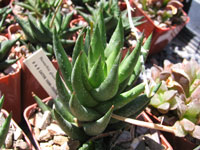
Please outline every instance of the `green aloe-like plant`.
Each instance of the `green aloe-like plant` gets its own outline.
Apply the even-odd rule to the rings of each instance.
[[[11,49],[15,43],[19,40],[19,38],[17,39],[11,40],[7,40],[0,42],[0,71],[2,71],[11,65],[15,63],[19,60],[19,58],[13,59],[8,59],[8,57],[10,53]]]
[[[77,9],[79,14],[89,23],[93,23],[97,21],[97,17],[100,9],[102,9],[105,23],[105,25],[107,36],[111,36],[117,25],[119,16],[123,17],[122,18],[123,26],[125,35],[129,34],[130,32],[130,27],[129,20],[127,16],[128,11],[126,10],[121,11],[118,4],[118,0],[113,0],[105,1],[107,0],[102,0],[100,1],[94,5],[89,6],[91,5],[86,4],[87,9],[89,13],[86,13],[78,9]],[[141,24],[144,22],[140,21],[143,17],[142,16],[140,17],[132,17],[133,24],[136,26]]]
[[[53,12],[54,13],[49,13],[49,15],[45,16],[44,15],[42,19],[38,19],[30,15],[29,14],[28,20],[24,20],[17,17],[16,18],[16,19],[23,31],[26,37],[26,41],[25,42],[28,46],[31,51],[34,51],[40,48],[43,48],[47,54],[47,55],[52,56],[53,56],[52,42],[53,35],[52,37],[53,25],[54,25],[61,40],[63,46],[65,47],[69,47],[73,45],[74,45],[75,41],[70,39],[73,33],[74,33],[81,28],[83,27],[81,26],[71,27],[70,29],[69,24],[73,15],[73,11],[67,14],[63,14],[59,9],[57,13]],[[53,20],[51,19],[54,18]]]
[[[42,18],[43,16],[44,15],[45,15],[56,10],[54,9],[60,4],[58,3],[62,0],[26,0],[21,2],[14,2],[16,6],[17,5],[23,7],[25,11],[23,14],[24,15],[28,15],[30,14],[38,18]]]
[[[8,6],[5,7],[1,9],[0,10],[0,32],[1,32],[6,28],[5,24],[4,24],[7,17],[12,11],[10,7]]]
[[[125,59],[121,60],[121,48],[123,47],[124,39],[124,31],[121,18],[119,18],[117,26],[108,44],[106,42],[105,27],[103,15],[102,11],[99,11],[98,18],[94,28],[90,27],[83,29],[79,35],[74,48],[71,62],[69,61],[60,41],[56,30],[54,30],[53,37],[53,48],[59,67],[56,77],[56,82],[58,93],[58,97],[54,100],[55,110],[52,110],[37,99],[38,104],[45,110],[51,111],[53,115],[52,115],[58,122],[60,126],[70,138],[85,142],[89,137],[99,135],[108,127],[119,124],[117,120],[111,119],[112,113],[126,117],[131,116],[135,117],[144,110],[144,108],[150,103],[150,97],[143,93],[146,85],[142,83],[128,90],[126,88],[130,82],[133,83],[139,75],[142,64],[142,56],[146,59],[151,39],[151,35],[146,41],[142,47],[143,40],[143,35],[139,38],[137,45],[134,50],[126,55]],[[144,49],[141,53],[141,47]]]
[[[200,126],[198,125],[200,121],[200,99],[199,95],[200,89],[200,65],[196,61],[192,60],[189,61],[185,60],[182,63],[174,64],[168,61],[164,61],[164,68],[155,65],[152,69],[152,78],[155,82],[162,81],[162,85],[161,87],[151,100],[150,104],[155,108],[157,108],[162,114],[166,114],[173,109],[178,120],[175,124],[180,125],[179,129],[182,130],[182,135],[190,134],[194,137],[200,139],[199,130],[200,130]]]
[[[0,127],[0,149],[4,144],[5,140],[9,130],[11,120],[12,116],[12,113],[9,114],[9,115],[5,120]],[[1,96],[0,101],[0,111],[3,105],[4,100],[4,96]]]

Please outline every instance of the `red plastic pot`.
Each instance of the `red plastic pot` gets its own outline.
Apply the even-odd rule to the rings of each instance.
[[[191,142],[185,138],[181,137],[176,137],[174,134],[166,132],[162,132],[163,134],[172,146],[174,149],[175,150],[191,150],[198,146],[198,145],[195,144]],[[153,115],[150,111],[147,110],[145,111],[148,116],[153,120],[153,122],[157,123],[161,123],[161,119],[160,121],[157,116]],[[164,122],[162,123],[165,125],[170,125]]]
[[[168,28],[161,28],[155,25],[151,18],[149,18],[143,10],[139,8],[134,0],[130,0],[130,3],[133,8],[135,8],[133,12],[132,13],[133,16],[144,16],[143,20],[141,21],[145,21],[144,23],[136,27],[141,31],[144,31],[145,37],[148,37],[152,32],[153,34],[152,40],[151,44],[150,53],[151,54],[159,52],[173,39],[181,30],[189,21],[189,18],[185,12],[183,10],[183,13],[187,18],[186,22],[182,23],[184,24],[176,25],[172,26]]]
[[[33,133],[33,129],[29,121],[30,116],[34,114],[32,113],[34,113],[36,108],[38,107],[37,103],[34,104],[26,108],[24,112],[24,117],[29,129],[32,134],[33,138],[38,150],[41,150],[40,146],[37,140],[34,131]],[[160,136],[161,144],[164,145],[166,150],[173,150],[173,149],[169,143],[163,135],[158,131]],[[144,119],[144,121],[151,122],[153,121],[150,119],[146,113],[142,112],[141,115]],[[42,101],[45,102],[49,101],[53,98],[49,97],[47,98],[46,98]]]
[[[13,37],[12,38],[13,34],[17,33],[20,29],[21,31],[21,27],[17,24],[11,24],[8,28],[8,38],[10,39],[14,38]],[[15,36],[15,38],[16,38],[16,37]]]
[[[5,99],[5,101],[3,107],[5,109],[8,111],[12,111],[13,113],[13,118],[18,124],[21,120],[21,66],[18,60],[17,64],[18,66],[15,72],[7,75],[0,78],[0,90],[3,95],[4,93]]]
[[[118,5],[121,11],[125,10],[127,7],[126,3],[122,0],[119,0],[118,3]]]
[[[24,118],[28,126],[29,130],[31,133],[34,141],[37,148],[37,150],[41,150],[40,146],[36,138],[35,134],[31,125],[29,121],[30,116],[33,115],[33,114],[35,110],[38,106],[37,103],[35,103],[29,106],[25,109],[23,114],[24,116]],[[44,98],[43,102],[46,102],[52,99],[53,98],[49,97],[45,99]]]
[[[47,97],[48,97],[48,95],[47,93],[35,78],[29,70],[25,65],[23,62],[23,60],[26,58],[22,57],[20,60],[21,68],[21,103],[22,111],[28,106],[36,102],[32,96],[32,92],[33,92],[41,98],[43,99]],[[14,34],[20,30],[21,30],[20,26],[15,24],[8,26],[8,36],[11,40],[13,35]],[[55,67],[57,67],[57,63],[54,59],[52,62],[53,63]],[[18,55],[21,56],[23,55],[19,53]]]
[[[1,0],[0,3],[0,8],[6,7],[6,6],[10,4],[11,0]]]
[[[33,92],[39,97],[42,99],[43,99],[49,96],[47,93],[39,83],[29,70],[23,62],[24,58],[22,59],[21,60],[22,68],[21,72],[22,71],[21,83],[22,95],[22,110],[23,110],[28,106],[35,103],[35,101],[33,97],[32,96],[32,92]],[[52,62],[57,69],[57,62],[58,61],[54,60]]]
[[[25,141],[29,146],[29,147],[31,150],[35,150],[35,149],[32,145],[29,139],[25,133],[23,132],[22,131],[23,137]],[[16,128],[20,128],[16,122],[12,119],[11,118],[11,123],[14,127],[16,130]],[[3,114],[5,118],[7,118],[9,114],[6,110],[2,109],[1,110],[1,111]]]

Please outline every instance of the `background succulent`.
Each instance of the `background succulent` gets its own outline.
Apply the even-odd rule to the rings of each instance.
[[[112,34],[117,25],[118,19],[120,15],[122,19],[125,36],[129,34],[130,32],[130,28],[129,21],[127,16],[127,12],[128,13],[126,9],[122,11],[121,11],[119,6],[118,4],[118,0],[108,0],[110,1],[105,0],[101,0],[93,5],[90,5],[86,4],[86,5],[88,12],[84,12],[80,10],[78,10],[78,13],[89,23],[93,23],[97,21],[97,16],[100,9],[102,9],[103,14],[105,23],[106,33],[109,38]],[[135,26],[139,25],[143,22],[139,20],[143,18],[141,17],[133,17],[132,19]]]
[[[155,82],[162,80],[162,85],[161,87],[152,99],[150,103],[153,107],[157,108],[161,113],[166,113],[171,110],[176,110],[176,115],[180,121],[178,121],[182,126],[184,128],[185,134],[188,132],[192,135],[197,138],[200,138],[199,134],[197,134],[199,131],[199,127],[198,125],[200,120],[199,115],[200,117],[200,99],[199,95],[200,89],[200,66],[196,61],[192,60],[189,61],[185,60],[181,63],[173,64],[168,61],[164,61],[164,68],[157,66],[151,67],[152,77]],[[185,126],[190,126],[192,125],[194,126],[189,129],[185,129],[188,127]]]
[[[10,7],[8,6],[5,7],[1,9],[0,10],[0,32],[1,32],[5,29],[6,29],[5,21],[7,17],[12,11]]]
[[[15,63],[19,60],[19,58],[13,59],[15,58],[9,58],[9,55],[11,51],[11,49],[13,46],[19,39],[15,39],[13,40],[7,40],[0,42],[0,71],[2,71],[11,65]]]
[[[23,0],[25,1],[15,2],[14,0],[15,5],[17,5],[23,8],[24,10],[23,15],[27,15],[28,16],[30,14],[36,17],[37,18],[42,18],[44,14],[45,15],[46,15],[52,12],[54,12],[60,1],[61,0]]]
[[[139,3],[139,7],[146,11],[148,16],[154,20],[155,24],[159,25],[163,27],[167,27],[176,24],[180,24],[184,22],[186,18],[184,16],[182,11],[183,5],[181,1],[179,0],[138,0],[137,2]]]
[[[73,11],[67,14],[63,14],[60,9],[57,12],[54,20],[51,19],[54,17],[55,12],[50,13],[46,16],[43,16],[43,18],[39,19],[36,18],[30,15],[29,14],[28,20],[21,19],[17,17],[16,18],[16,19],[23,31],[26,37],[25,44],[29,47],[30,51],[34,51],[40,48],[43,48],[47,54],[47,55],[52,56],[53,56],[52,42],[52,36],[53,26],[55,26],[55,27],[63,45],[66,49],[74,45],[75,41],[72,39],[72,35],[78,30],[83,27],[81,26],[71,27],[70,29],[69,24],[73,15]]]
[[[141,113],[148,104],[151,98],[141,93],[143,93],[145,87],[144,82],[128,90],[125,90],[130,80],[133,82],[136,80],[141,68],[142,63],[140,60],[142,56],[146,57],[148,53],[148,49],[150,45],[151,37],[149,37],[143,46],[144,50],[143,54],[141,50],[143,39],[143,34],[138,41],[138,43],[134,50],[126,55],[126,59],[121,60],[121,50],[124,41],[122,19],[118,19],[118,24],[108,44],[105,40],[105,27],[103,14],[100,10],[97,21],[94,28],[86,28],[80,33],[74,48],[72,58],[72,62],[69,61],[55,30],[53,36],[53,42],[55,55],[60,69],[61,76],[57,72],[56,82],[58,93],[58,97],[54,100],[55,110],[50,110],[52,112],[53,116],[58,122],[63,130],[73,139],[77,139],[84,142],[88,137],[97,135],[103,132],[109,125],[109,127],[117,125],[118,121],[114,119],[111,119],[112,113],[124,116],[125,117],[132,116],[136,117],[140,113]],[[46,110],[50,109],[44,106]]]

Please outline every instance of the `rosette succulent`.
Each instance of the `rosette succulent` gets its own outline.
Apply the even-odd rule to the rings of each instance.
[[[175,24],[180,24],[184,22],[186,18],[184,17],[182,9],[183,7],[182,1],[180,0],[139,0],[135,1],[139,4],[139,7],[143,9],[151,19],[155,20],[154,23],[161,26],[162,27],[167,27],[171,26]]]
[[[57,72],[56,81],[58,93],[58,97],[54,100],[55,108],[53,111],[53,116],[58,122],[63,130],[73,139],[77,139],[81,141],[86,141],[89,137],[99,135],[112,124],[112,126],[116,125],[118,121],[114,119],[111,119],[112,113],[126,117],[131,116],[135,117],[144,110],[144,108],[150,103],[150,97],[143,93],[145,88],[144,82],[128,90],[126,88],[129,82],[133,83],[139,75],[142,63],[141,58],[142,57],[146,58],[148,53],[149,45],[150,47],[151,36],[148,38],[143,46],[144,51],[142,53],[141,51],[143,36],[139,39],[137,45],[133,51],[127,54],[123,60],[121,58],[121,51],[124,41],[122,19],[119,18],[117,26],[108,44],[106,43],[105,28],[103,16],[102,12],[100,10],[96,24],[93,29],[90,27],[83,29],[78,38],[73,51],[72,62],[69,61],[55,30],[53,36],[53,46],[55,55],[58,62],[60,74]]]
[[[200,95],[199,97],[200,89],[200,65],[196,61],[192,60],[188,61],[189,60],[185,60],[181,63],[173,64],[168,61],[164,61],[164,68],[155,65],[151,68],[152,78],[155,82],[162,81],[162,85],[161,87],[151,100],[150,104],[157,109],[162,113],[166,114],[169,110],[175,110],[177,116],[179,121],[183,128],[184,134],[189,133],[195,137],[200,138],[199,133],[198,135],[200,126],[198,126],[200,122]]]

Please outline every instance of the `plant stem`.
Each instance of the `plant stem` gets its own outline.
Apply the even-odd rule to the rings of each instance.
[[[133,23],[131,12],[133,9],[132,9],[128,0],[125,0],[127,6],[128,16],[130,26],[132,31],[135,35],[137,40],[139,39],[139,34],[138,36],[137,30]]]
[[[159,124],[157,124],[149,122],[142,121],[134,119],[124,117],[113,114],[112,113],[112,118],[122,121],[135,125],[148,128],[153,129],[164,131],[169,132],[175,134],[175,129],[176,131],[175,127],[167,126]]]
[[[56,8],[55,12],[50,23],[50,28],[52,28],[53,24],[54,21],[59,8],[60,8],[63,1],[64,0],[60,0],[60,1],[57,7]]]

